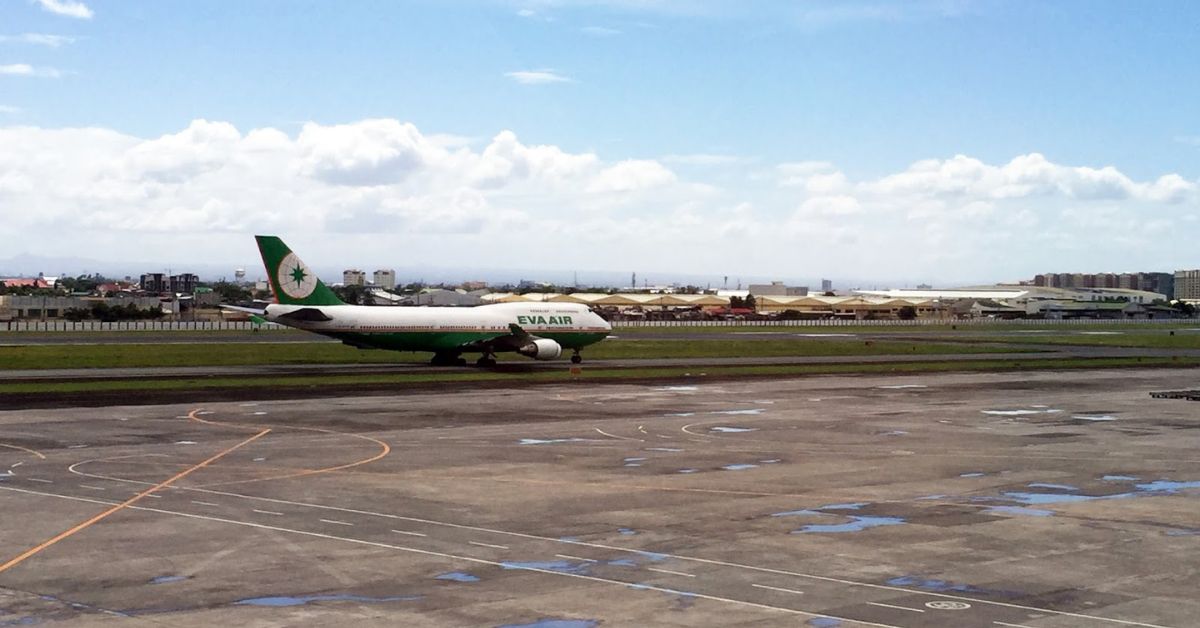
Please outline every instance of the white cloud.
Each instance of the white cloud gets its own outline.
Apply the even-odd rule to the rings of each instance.
[[[82,2],[75,0],[37,0],[38,4],[46,11],[59,15],[80,19],[91,19],[94,15],[93,11]]]
[[[0,105],[0,114],[17,114],[22,112],[22,109],[18,107],[6,105]]]
[[[674,173],[656,161],[648,160],[625,160],[605,169],[599,173],[588,187],[587,191],[604,193],[619,192],[631,192],[666,185],[677,181]]]
[[[505,76],[521,84],[532,85],[573,82],[574,80],[551,69],[539,69],[535,70],[514,71],[505,73]]]
[[[65,44],[73,43],[75,39],[67,36],[36,33],[25,33],[20,35],[0,35],[0,43],[23,43],[37,45],[41,45],[53,48],[57,48]]]
[[[34,77],[57,78],[61,76],[61,72],[56,69],[48,67],[37,67],[24,63],[17,63],[13,64],[0,64],[0,75],[17,76]]]
[[[1192,243],[1200,239],[1200,183],[1175,173],[1136,179],[1113,167],[1058,164],[1035,152],[994,165],[966,156],[921,161],[883,176],[857,180],[827,161],[792,162],[773,167],[764,186],[760,168],[730,167],[696,182],[668,167],[687,162],[723,164],[724,159],[631,159],[568,150],[553,144],[528,144],[506,129],[483,142],[428,132],[396,119],[374,119],[342,124],[307,124],[291,134],[272,128],[241,130],[224,121],[197,120],[175,132],[147,139],[98,128],[46,129],[0,125],[0,238],[54,256],[86,249],[96,258],[128,258],[128,242],[137,241],[139,259],[179,259],[181,249],[194,259],[251,261],[250,232],[274,232],[315,242],[314,255],[355,264],[380,260],[462,267],[463,255],[495,268],[618,268],[768,275],[938,279],[942,281],[1019,278],[1054,267],[1069,255],[1072,267],[1105,270],[1171,268],[1194,257]]]
[[[581,32],[588,35],[599,37],[608,37],[621,35],[622,31],[612,28],[600,26],[587,26],[580,29]]]

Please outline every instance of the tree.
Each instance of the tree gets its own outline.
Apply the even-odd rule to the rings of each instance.
[[[748,295],[743,301],[745,308],[753,310],[757,310],[757,303],[755,297],[752,295]]]
[[[343,302],[353,305],[373,305],[374,303],[367,288],[359,285],[348,285],[332,288],[332,289]]]
[[[223,281],[215,283],[211,287],[214,292],[220,296],[220,301],[224,303],[235,303],[249,301],[252,297],[250,290],[239,285]]]
[[[914,320],[917,316],[917,311],[915,307],[910,305],[900,307],[896,316],[902,320]]]

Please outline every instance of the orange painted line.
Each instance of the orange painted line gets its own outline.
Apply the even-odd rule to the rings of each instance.
[[[13,449],[18,450],[29,453],[41,459],[46,459],[46,456],[39,452],[31,449],[19,446],[4,443],[0,443],[0,447],[4,447]]]
[[[33,556],[67,538],[95,524],[113,514],[135,503],[148,495],[166,487],[198,470],[207,466],[238,449],[268,434],[272,430],[266,429],[229,448],[224,450],[160,483],[139,493],[131,498],[106,510],[79,524],[26,551],[1,565],[0,573],[18,565]]]

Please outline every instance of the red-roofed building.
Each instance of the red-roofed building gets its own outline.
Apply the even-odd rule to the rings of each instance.
[[[49,284],[39,276],[38,278],[18,278],[0,279],[0,283],[11,288],[27,287],[34,288],[50,288]]]

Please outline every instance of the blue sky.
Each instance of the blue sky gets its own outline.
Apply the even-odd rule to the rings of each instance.
[[[295,139],[307,122],[332,126],[378,118],[410,123],[423,133],[481,153],[498,133],[511,130],[524,146],[550,145],[572,155],[593,154],[605,165],[631,160],[653,161],[667,167],[677,182],[714,186],[700,202],[685,190],[604,210],[611,219],[688,208],[706,220],[747,202],[767,229],[813,195],[781,198],[777,183],[763,180],[781,164],[825,161],[859,190],[926,159],[948,160],[960,154],[997,168],[1022,155],[1038,154],[1062,168],[1113,168],[1138,185],[1174,173],[1191,185],[1200,177],[1200,37],[1200,5],[1193,2],[1003,2],[999,1],[683,2],[646,0],[510,2],[258,2],[216,3],[11,0],[0,5],[0,81],[0,127],[96,128],[146,140],[179,133],[197,119],[228,123],[242,133],[273,127]],[[1112,265],[1187,264],[1183,248],[1168,254],[1131,251]],[[1040,197],[1029,205],[1059,217],[1078,208],[1077,194],[1055,204]],[[1171,202],[1193,216],[1197,197],[1193,189]],[[904,277],[933,277],[936,263],[907,268]],[[62,5],[84,5],[93,15],[85,19],[62,14]],[[616,249],[601,246],[592,268],[606,268]],[[65,37],[57,47],[27,40],[29,33]],[[488,207],[525,211],[492,195]],[[564,195],[539,201],[585,205],[580,199]],[[982,266],[954,279],[985,279]],[[469,244],[475,232],[444,236]],[[646,257],[646,264],[670,263],[671,258]],[[1136,211],[1157,216],[1153,202]],[[865,220],[860,229],[887,222]],[[786,259],[766,256],[764,266]]]

